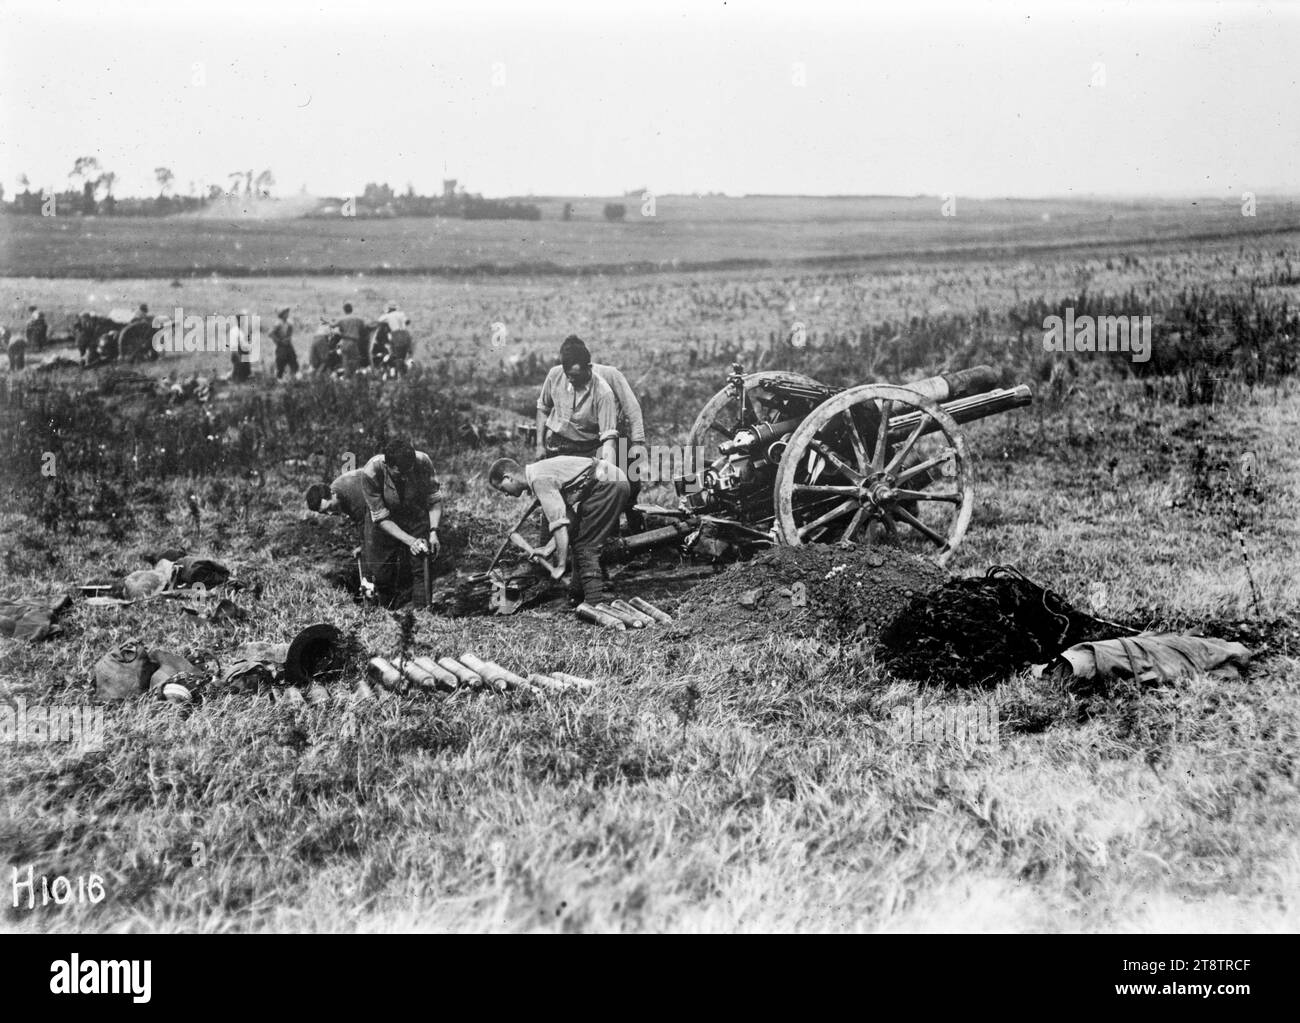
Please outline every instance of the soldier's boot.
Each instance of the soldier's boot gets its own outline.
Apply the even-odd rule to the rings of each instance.
[[[602,602],[610,596],[600,562],[598,550],[584,547],[575,552],[575,568],[573,585],[580,587],[583,600],[590,604]]]

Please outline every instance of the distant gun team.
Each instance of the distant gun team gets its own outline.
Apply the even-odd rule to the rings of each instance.
[[[177,319],[150,313],[149,306],[143,302],[134,310],[115,308],[103,313],[84,308],[70,323],[67,333],[52,337],[44,312],[32,304],[26,324],[15,330],[0,324],[0,349],[6,354],[10,373],[20,372],[29,367],[32,353],[54,342],[75,344],[79,367],[90,369],[126,362],[154,361],[162,354],[194,350],[229,352],[231,365],[229,379],[237,383],[251,379],[261,356],[259,319],[246,308],[235,314],[217,314],[187,319],[184,329]],[[309,340],[306,370],[314,375],[402,377],[410,371],[415,351],[411,320],[396,302],[388,302],[384,313],[369,321],[356,313],[351,303],[345,303],[339,318],[321,317]],[[294,378],[303,372],[295,344],[296,328],[289,305],[277,307],[274,320],[266,335],[274,349],[274,379]],[[191,349],[190,319],[205,321]]]

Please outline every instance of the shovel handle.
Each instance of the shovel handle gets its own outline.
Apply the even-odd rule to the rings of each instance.
[[[511,536],[517,533],[540,504],[535,498],[530,504],[498,549],[487,569],[489,571],[494,568],[511,542]]]

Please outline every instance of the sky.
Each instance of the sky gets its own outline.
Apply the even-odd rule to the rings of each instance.
[[[612,195],[645,188],[657,193],[952,194],[971,197],[1300,193],[1300,6],[1289,3],[967,3],[671,0],[433,3],[231,0],[194,4],[132,0],[0,0],[0,183],[11,194],[21,173],[36,187],[64,189],[75,158],[91,154],[117,174],[116,195],[156,194],[155,167],[171,168],[177,192],[227,182],[230,171],[271,169],[278,194],[351,195],[373,180],[436,194],[446,176],[483,195]]]

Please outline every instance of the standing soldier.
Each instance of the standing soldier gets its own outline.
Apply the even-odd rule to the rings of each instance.
[[[276,379],[279,380],[286,371],[295,376],[299,371],[298,362],[292,340],[293,326],[289,319],[290,307],[283,307],[277,310],[277,321],[270,331],[270,336],[275,346],[275,363]]]
[[[36,306],[29,306],[30,316],[25,328],[25,337],[27,345],[34,350],[40,349],[47,341],[48,327],[43,314]]]
[[[413,347],[412,339],[409,327],[409,321],[404,321],[404,325],[390,330],[388,340],[388,350],[389,364],[399,376],[406,374]]]
[[[589,450],[570,451],[564,439],[565,431],[561,430],[559,437],[547,435],[547,430],[555,416],[556,394],[563,394],[567,383],[570,389],[575,385],[575,379],[569,375],[569,366],[574,362],[586,362],[590,374],[606,383],[615,400],[617,437],[614,457],[604,456],[622,468],[629,479],[629,499],[626,513],[630,530],[640,531],[643,517],[633,508],[641,490],[640,468],[644,463],[632,449],[645,449],[646,434],[641,406],[624,374],[614,366],[592,363],[584,342],[575,335],[569,335],[561,345],[561,364],[552,368],[542,386],[537,407],[537,439],[536,456],[540,459],[556,453],[593,453]]]
[[[402,590],[407,590],[415,607],[426,607],[423,584],[424,558],[435,558],[440,548],[437,531],[441,516],[441,500],[432,462],[426,453],[416,451],[410,441],[404,438],[394,438],[384,445],[382,453],[371,458],[362,469],[360,482],[368,512],[363,524],[363,577],[373,583],[382,601],[395,606],[402,604]]]
[[[560,579],[568,567],[571,571],[569,590],[571,601],[596,604],[609,598],[600,563],[601,548],[615,530],[629,494],[627,477],[614,463],[588,457],[556,456],[522,467],[512,459],[499,459],[489,469],[488,483],[498,491],[517,497],[528,494],[536,497],[547,520],[551,538],[547,544],[534,550],[531,556],[541,560],[553,579]]]
[[[555,455],[572,455],[602,458],[612,464],[617,464],[618,413],[617,402],[609,385],[593,373],[589,353],[584,343],[575,336],[569,336],[561,346],[561,364],[553,368],[542,385],[537,404],[537,456],[539,460]]]
[[[400,329],[404,329],[408,327],[408,319],[405,313],[399,310],[397,303],[393,302],[389,302],[385,314],[378,319],[388,327],[390,331]]]
[[[355,373],[361,362],[361,356],[367,333],[366,321],[353,313],[353,307],[349,302],[343,305],[344,316],[337,321],[334,326],[340,337],[339,352],[344,373],[349,376]]]
[[[26,338],[24,334],[15,334],[11,339],[9,328],[0,325],[0,347],[5,348],[8,358],[8,364],[10,372],[21,371],[25,366]]]
[[[405,361],[410,353],[409,323],[406,314],[399,310],[397,303],[389,302],[383,315],[379,317],[372,338],[372,347],[369,364],[382,371],[386,361],[391,366],[400,361],[400,367],[395,367],[398,373],[405,373]],[[391,360],[386,360],[393,350],[392,338],[395,332],[401,332],[397,339],[397,346],[400,353]]]

